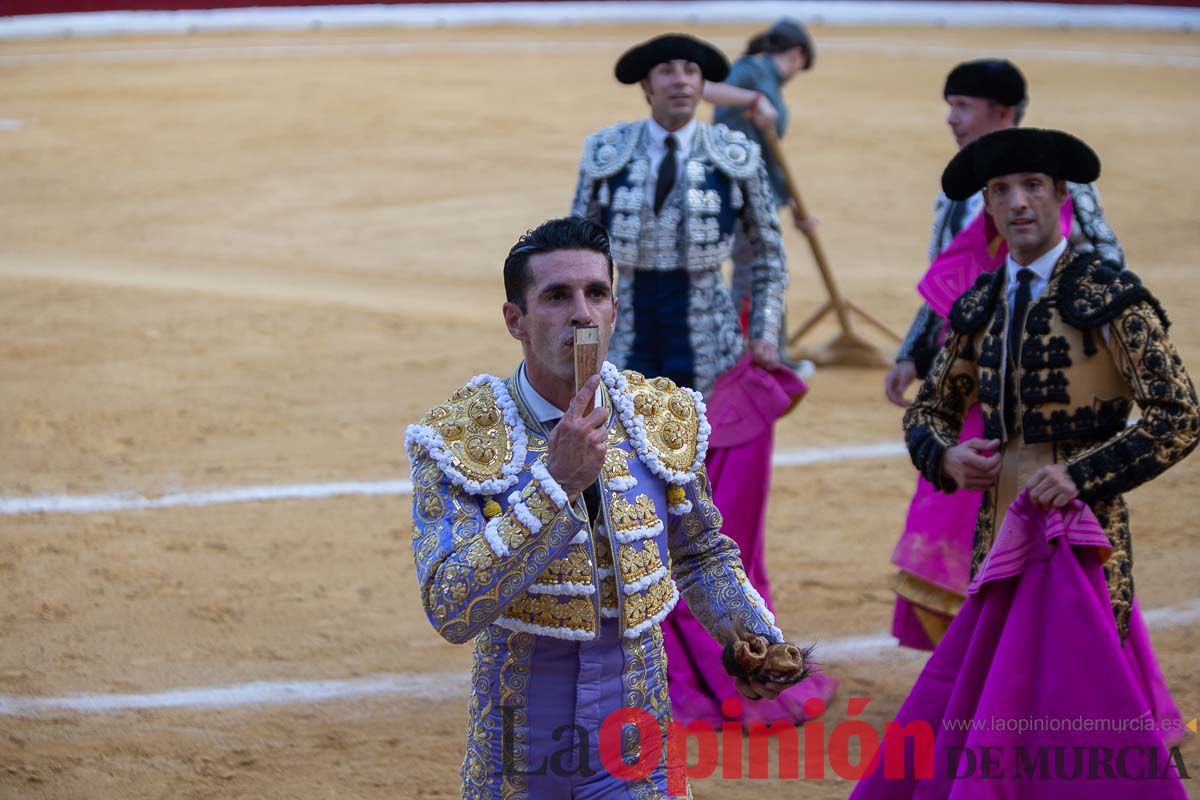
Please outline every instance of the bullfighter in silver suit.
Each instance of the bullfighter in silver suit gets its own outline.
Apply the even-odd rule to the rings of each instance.
[[[651,110],[649,119],[618,123],[592,134],[585,143],[572,213],[599,222],[608,229],[619,274],[619,313],[609,352],[611,362],[653,376],[663,376],[708,396],[717,377],[738,361],[746,347],[738,315],[721,275],[721,266],[731,255],[736,230],[742,229],[755,257],[739,268],[748,270],[752,297],[748,332],[753,360],[769,369],[779,364],[778,344],[788,276],[774,198],[759,147],[740,132],[696,120],[695,113],[705,81],[722,81],[730,69],[724,56],[712,46],[688,36],[669,34],[636,46],[624,54],[616,65],[616,78],[624,84],[640,84]]]

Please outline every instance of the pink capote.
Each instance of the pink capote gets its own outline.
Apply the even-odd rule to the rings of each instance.
[[[968,583],[975,525],[982,497],[982,492],[963,490],[950,494],[939,492],[923,477],[918,474],[917,486],[910,504],[903,532],[892,554],[892,563],[901,569],[939,587],[964,596]],[[894,610],[892,632],[902,646],[932,651],[935,645],[916,616],[909,601],[897,596]],[[979,406],[975,403],[966,412],[959,438],[960,442],[983,435],[983,422]]]
[[[723,532],[738,543],[747,578],[774,611],[765,562],[765,517],[770,484],[774,422],[794,407],[808,388],[790,369],[780,368],[768,371],[753,364],[748,353],[736,365],[718,378],[708,404],[708,418],[712,427],[706,464],[715,503],[724,518]],[[721,664],[721,647],[696,619],[682,599],[663,623],[670,693],[675,719],[683,723],[701,719],[716,727],[729,718],[722,714],[722,700],[735,697],[743,704],[743,722],[789,720],[797,723],[805,719],[803,703],[814,696],[828,705],[837,681],[817,673],[772,701],[749,701],[742,698]]]
[[[965,490],[948,495],[940,492],[919,475],[902,534],[892,556],[892,563],[906,572],[958,595],[965,594],[968,580],[974,529],[982,494]],[[984,211],[977,215],[934,260],[916,288],[935,313],[945,319],[958,297],[973,285],[979,275],[995,271],[1003,264],[1007,254],[1007,244],[998,235],[990,215]],[[932,651],[936,643],[931,640],[906,599],[897,597],[893,618],[893,634],[903,646]],[[982,436],[984,424],[977,404],[966,412],[959,442]],[[1069,236],[1073,217],[1073,205],[1069,195],[1060,212],[1060,225],[1064,236]]]
[[[981,493],[962,490],[948,495],[937,491],[919,475],[904,530],[891,559],[898,567],[933,584],[960,594],[966,593],[974,529]],[[999,238],[990,216],[985,212],[978,215],[933,262],[917,288],[936,313],[945,318],[957,297],[974,283],[979,274],[996,270],[1007,256],[1007,244]],[[1124,646],[1126,657],[1152,707],[1155,717],[1168,733],[1168,743],[1175,744],[1183,738],[1182,718],[1172,699],[1156,659],[1136,596]],[[897,597],[893,621],[893,635],[905,646],[928,650],[935,648],[906,599]],[[983,435],[982,419],[977,404],[967,411],[959,441]],[[1060,212],[1060,225],[1064,236],[1069,236],[1073,217],[1073,206],[1069,195]]]
[[[1003,264],[1008,252],[1006,243],[999,235],[991,217],[986,211],[981,211],[932,262],[917,286],[917,291],[940,317],[946,318],[953,304],[982,274],[993,272]],[[1069,195],[1060,210],[1060,229],[1064,237],[1069,237],[1073,219],[1073,203]]]
[[[991,800],[1079,800],[1095,798],[1110,800],[1182,800],[1187,796],[1169,763],[1162,731],[1156,726],[1150,701],[1118,638],[1102,566],[1111,546],[1088,506],[1076,499],[1063,509],[1039,510],[1023,490],[1007,514],[989,556],[968,588],[968,597],[895,718],[900,725],[927,724],[933,735],[933,774],[918,781],[909,755],[901,777],[886,778],[877,754],[873,770],[856,787],[851,800]],[[1116,755],[1128,750],[1126,773],[1089,780],[1086,760],[1081,777],[1072,779],[1077,748],[1108,748]],[[1038,748],[1048,748],[1048,771],[1031,780],[1028,767],[1022,773],[1018,753],[1024,750],[1027,764],[1037,762]],[[993,771],[1006,777],[985,779],[981,774],[982,747],[998,748]],[[1126,721],[1127,730],[1083,730],[1089,721]],[[1144,774],[1150,756],[1157,760],[1156,775],[1166,770],[1168,779],[1131,779],[1129,775]],[[972,770],[964,748],[975,756],[974,773],[951,781],[953,764],[961,777]],[[1054,748],[1063,748],[1063,767],[1057,768]],[[1041,729],[1021,731],[1013,727],[1022,721]]]

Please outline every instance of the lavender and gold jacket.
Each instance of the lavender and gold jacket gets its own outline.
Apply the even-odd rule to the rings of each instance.
[[[546,469],[547,439],[523,400],[517,379],[480,375],[429,411],[405,436],[413,477],[414,554],[422,604],[433,627],[454,644],[475,638],[467,748],[462,767],[463,798],[527,798],[530,792],[523,768],[537,761],[548,734],[535,730],[530,716],[542,701],[537,692],[546,670],[537,663],[538,653],[555,640],[581,643],[610,638],[616,625],[622,674],[603,691],[612,693],[606,705],[637,707],[652,715],[664,736],[671,720],[661,622],[683,595],[697,618],[724,644],[740,633],[756,633],[775,643],[784,640],[763,600],[746,578],[737,544],[721,533],[722,517],[712,501],[704,465],[709,429],[701,396],[664,378],[649,379],[606,363],[601,368],[603,401],[610,412],[609,447],[600,477],[601,513],[592,527],[581,498],[572,504]],[[662,767],[627,787],[630,798],[666,798]],[[628,760],[638,758],[639,743],[622,739],[622,754]],[[581,652],[580,674],[591,668]]]
[[[718,641],[729,641],[736,629],[782,641],[770,611],[746,578],[736,544],[720,532],[722,519],[712,500],[704,465],[709,428],[699,394],[663,378],[647,379],[633,371],[621,372],[606,362],[601,371],[606,406],[611,409],[609,447],[601,477],[602,514],[592,529],[581,499],[572,504],[545,468],[547,441],[525,407],[515,380],[479,375],[409,428],[405,439],[413,474],[414,553],[423,606],[433,627],[448,641],[461,644],[492,626],[562,639],[595,639],[602,618],[617,619],[624,637],[637,637],[663,620],[681,595]]]

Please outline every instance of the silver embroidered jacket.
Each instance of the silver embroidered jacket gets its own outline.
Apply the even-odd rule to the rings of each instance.
[[[572,213],[603,223],[610,233],[612,254],[620,273],[618,319],[610,344],[609,359],[623,367],[634,340],[634,315],[647,312],[633,308],[633,286],[638,270],[689,270],[690,278],[688,322],[697,390],[707,396],[716,378],[740,359],[744,346],[737,313],[719,271],[732,252],[735,226],[742,225],[755,257],[746,267],[751,273],[750,338],[778,341],[788,275],[774,198],[759,147],[739,131],[698,121],[683,173],[657,215],[652,211],[654,187],[647,184],[650,171],[648,122],[621,122],[592,134],[585,142]]]

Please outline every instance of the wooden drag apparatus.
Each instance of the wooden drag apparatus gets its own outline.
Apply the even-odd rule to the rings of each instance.
[[[854,331],[851,321],[851,311],[898,343],[902,339],[877,319],[840,293],[815,230],[804,230],[805,235],[829,297],[814,313],[789,335],[788,345],[792,358],[810,360],[819,365],[852,366],[889,366],[892,360],[879,348]],[[784,174],[788,193],[795,204],[795,215],[798,221],[809,219],[808,214],[783,154],[774,126],[768,125],[761,128],[764,144]],[[841,331],[827,342],[817,346],[802,346],[798,342],[831,311],[835,313]]]

